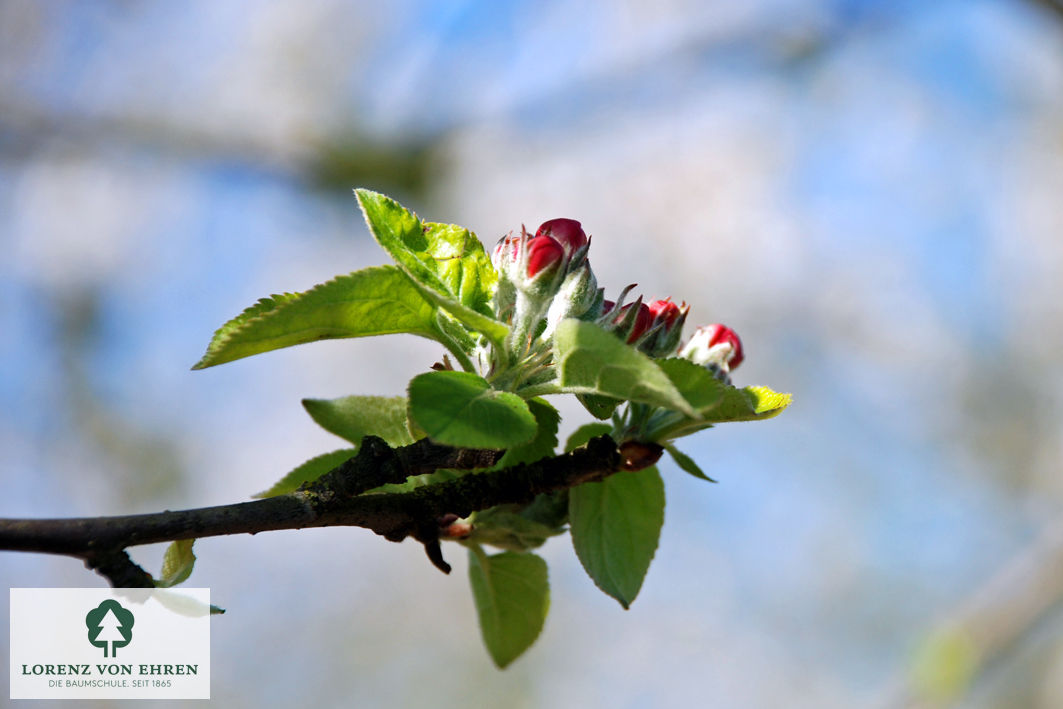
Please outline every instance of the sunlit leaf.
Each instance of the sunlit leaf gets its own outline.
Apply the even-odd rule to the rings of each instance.
[[[337,277],[304,293],[277,295],[261,300],[217,330],[203,357],[193,368],[200,369],[268,351],[325,339],[360,337],[400,333],[409,333],[437,340],[441,337],[434,317],[435,309],[403,272],[393,266],[380,266]]]
[[[497,281],[497,275],[480,241],[468,230],[457,226],[422,222],[416,215],[385,195],[359,188],[355,193],[371,233],[381,246],[410,277],[424,296],[470,328],[497,342],[503,341],[508,330],[506,325],[494,319],[490,303]]]

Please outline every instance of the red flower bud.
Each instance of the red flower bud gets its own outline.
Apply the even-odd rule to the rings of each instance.
[[[564,259],[564,249],[558,241],[548,236],[537,236],[528,241],[527,246],[528,257],[527,268],[528,277],[531,278],[542,271],[556,265]]]
[[[642,302],[637,303],[638,308],[632,328],[627,339],[627,344],[634,344],[651,326],[653,322],[653,317],[648,307]],[[619,322],[624,319],[629,309],[635,304],[624,305],[620,310],[620,312],[613,322]]]
[[[715,324],[707,327],[709,334],[708,343],[709,347],[722,343],[729,343],[733,348],[733,353],[730,358],[729,362],[729,366],[732,370],[738,367],[744,359],[744,354],[741,342],[736,332],[729,327],[719,324]]]
[[[585,246],[589,241],[579,221],[565,218],[556,218],[543,223],[536,232],[536,237],[545,236],[551,237],[564,247],[570,254]]]
[[[682,314],[682,309],[669,298],[655,301],[648,304],[648,308],[653,318],[655,324],[660,323],[664,323],[664,329],[668,330],[672,327]]]

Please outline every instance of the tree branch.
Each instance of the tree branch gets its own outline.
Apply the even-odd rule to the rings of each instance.
[[[497,471],[473,474],[406,493],[361,494],[387,483],[402,483],[410,476],[447,468],[475,469],[492,467],[503,452],[452,448],[423,440],[394,450],[378,437],[366,436],[355,456],[315,481],[287,495],[229,505],[137,515],[62,519],[0,519],[0,549],[76,556],[117,586],[151,585],[151,577],[127,557],[127,547],[175,540],[308,527],[355,526],[367,528],[394,542],[413,537],[424,544],[431,561],[442,570],[450,571],[439,550],[440,522],[447,515],[467,516],[474,511],[505,504],[532,502],[536,495],[600,479],[622,468],[621,454],[613,440],[605,435],[570,453]]]

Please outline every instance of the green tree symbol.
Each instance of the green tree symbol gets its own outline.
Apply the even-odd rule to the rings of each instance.
[[[85,621],[88,631],[89,642],[94,646],[104,648],[104,657],[115,657],[117,648],[127,646],[132,638],[132,630],[134,623],[133,613],[125,608],[118,602],[112,599],[107,599],[94,609],[90,610],[86,616]],[[107,651],[110,644],[110,652]]]

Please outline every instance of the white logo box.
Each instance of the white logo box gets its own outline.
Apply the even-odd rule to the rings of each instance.
[[[150,589],[12,588],[10,592],[10,699],[206,699],[210,697],[210,605],[209,588]]]

